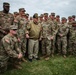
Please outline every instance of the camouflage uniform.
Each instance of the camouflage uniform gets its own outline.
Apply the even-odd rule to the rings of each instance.
[[[0,57],[5,58],[3,59],[0,58],[0,62],[3,61],[5,61],[1,64],[0,64],[0,68],[4,68],[3,67],[5,68],[7,67],[7,63],[9,59],[9,62],[13,65],[14,65],[18,64],[19,60],[18,58],[18,54],[22,52],[21,51],[18,47],[18,41],[16,37],[15,36],[11,36],[10,33],[8,34],[2,38],[1,42],[0,53]],[[2,66],[2,64],[6,64],[2,67],[1,66]],[[14,29],[15,29],[15,28],[14,27]]]
[[[43,14],[42,14],[39,16],[38,23],[40,23],[41,26],[43,22]],[[39,50],[41,53],[42,49],[42,43],[41,45],[42,40],[39,40]]]
[[[51,34],[53,38],[51,41],[51,47],[52,55],[53,55],[56,48],[55,49],[56,37],[58,30],[59,26],[56,20],[54,19],[49,19],[51,26],[52,33]],[[51,16],[55,16],[55,13],[51,13]]]
[[[57,38],[58,51],[60,54],[61,50],[61,44],[62,46],[62,51],[63,55],[66,55],[67,50],[66,52],[67,48],[67,35],[69,28],[68,30],[69,27],[67,23],[63,23],[65,24],[61,24],[58,31],[58,40]],[[61,37],[61,35],[62,35],[62,36]]]
[[[42,24],[42,30],[41,34],[42,42],[42,54],[45,55],[45,53],[48,57],[51,53],[51,49],[50,51],[51,47],[51,38],[50,40],[51,36],[51,26],[49,22],[47,20],[45,23],[45,20]]]
[[[41,34],[42,42],[42,53],[45,58],[45,59],[50,56],[51,52],[52,54],[51,47],[51,39],[52,33],[50,20],[49,22],[48,17],[48,13],[44,13],[44,21],[42,23],[42,30]]]
[[[18,32],[17,36],[20,40],[19,45],[19,47],[22,51],[24,56],[26,52],[26,35],[25,37],[26,31],[26,22],[25,18],[18,16],[17,18],[16,16],[16,20],[19,22],[17,22],[18,28]]]
[[[11,13],[4,13],[4,11],[0,11],[0,42],[1,40],[4,36],[5,35],[8,33],[8,27],[13,24],[14,17],[13,16]],[[3,5],[5,6],[9,6],[9,3],[5,3],[4,1]]]
[[[18,26],[18,31],[17,38],[21,39],[20,40],[19,43],[19,47],[22,51],[24,57],[25,56],[26,50],[26,35],[25,37],[26,31],[26,21],[24,16],[25,14],[24,13],[22,14],[17,16],[15,20],[18,22],[14,23]],[[20,12],[23,11],[25,12],[25,9],[24,8],[20,8],[19,10]]]
[[[67,36],[67,49],[69,54],[73,53],[72,52],[72,50],[71,52],[69,48],[71,47],[70,42],[70,29],[72,26],[72,17],[70,16],[69,15],[68,20],[69,30]]]
[[[70,42],[69,41],[70,45],[69,50],[71,54],[75,55],[76,57],[76,21],[72,23],[70,30],[70,36],[69,40]]]
[[[58,15],[56,15],[55,23],[57,26],[57,33],[60,25],[60,16]],[[56,32],[56,38],[55,44],[55,48],[56,52],[55,50],[56,54],[58,50],[57,41],[58,38],[57,37],[58,37]]]

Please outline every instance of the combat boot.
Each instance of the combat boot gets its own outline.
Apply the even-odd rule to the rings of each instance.
[[[32,62],[32,59],[29,59],[30,62]]]
[[[23,68],[19,65],[14,65],[14,68],[17,69],[21,69]]]
[[[26,58],[22,58],[23,63],[24,62],[26,62],[28,61],[24,59]]]
[[[54,54],[52,54],[51,57],[54,57]]]
[[[46,61],[50,59],[50,57],[46,57],[45,59]]]
[[[63,55],[64,58],[66,58],[66,55]]]
[[[38,58],[34,58],[37,60],[40,60],[39,56]]]
[[[50,59],[50,55],[46,55],[45,60],[49,60]]]
[[[19,65],[21,65],[21,62],[18,62]]]

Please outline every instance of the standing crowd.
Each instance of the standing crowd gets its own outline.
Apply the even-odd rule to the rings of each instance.
[[[46,60],[49,60],[50,57],[54,57],[55,54],[60,55],[62,55],[65,59],[67,56],[68,55],[76,55],[76,26],[75,15],[69,16],[67,20],[65,17],[62,17],[61,20],[59,15],[55,15],[55,13],[53,12],[49,15],[48,13],[44,13],[39,16],[38,17],[38,13],[35,13],[31,18],[28,13],[24,13],[27,11],[23,8],[21,8],[20,7],[19,12],[14,12],[13,14],[9,13],[10,5],[9,3],[5,2],[3,4],[3,9],[4,10],[0,11],[0,72],[2,72],[6,71],[8,66],[10,65],[15,68],[19,69],[23,69],[22,68],[21,64],[23,60],[23,62],[27,62],[26,58],[25,60],[26,55],[28,56],[28,60],[31,62],[34,60],[32,59],[40,60],[42,58]],[[39,55],[40,52],[40,57]]]

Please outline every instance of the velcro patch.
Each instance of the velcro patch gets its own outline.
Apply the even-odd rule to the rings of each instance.
[[[10,43],[9,39],[5,39],[6,42],[9,43]]]

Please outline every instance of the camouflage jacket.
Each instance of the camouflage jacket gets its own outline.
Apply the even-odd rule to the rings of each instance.
[[[51,26],[52,30],[52,36],[54,36],[55,37],[58,31],[59,27],[58,23],[54,20],[55,21],[50,21]]]
[[[42,38],[46,38],[50,39],[50,38],[52,35],[52,28],[50,23],[49,22],[49,21],[44,22],[46,21],[42,22],[42,26],[41,24],[42,28],[41,34]]]
[[[22,17],[20,15],[16,17],[16,22],[17,20],[16,24],[18,27],[18,32],[17,37],[21,39],[24,38],[25,38],[26,30],[26,23],[27,23],[26,19]]]
[[[9,26],[13,24],[14,18],[14,16],[10,13],[6,14],[2,11],[0,11],[0,26],[4,29],[8,28]]]
[[[14,35],[13,37],[9,34],[6,35],[6,36],[2,38],[1,43],[0,55],[6,56],[9,57],[17,58],[19,53],[21,53],[21,51],[18,46],[18,42],[16,37]]]
[[[67,36],[69,29],[69,25],[66,23],[62,24],[61,24],[58,30],[58,35],[59,37],[61,33],[62,35],[62,37]]]
[[[76,27],[71,26],[70,31],[70,41],[72,41],[76,43]]]
[[[18,29],[23,28],[25,27],[23,26],[25,26],[27,21],[26,20],[26,19],[22,17],[20,15],[15,18],[16,22],[15,24],[18,25]]]

